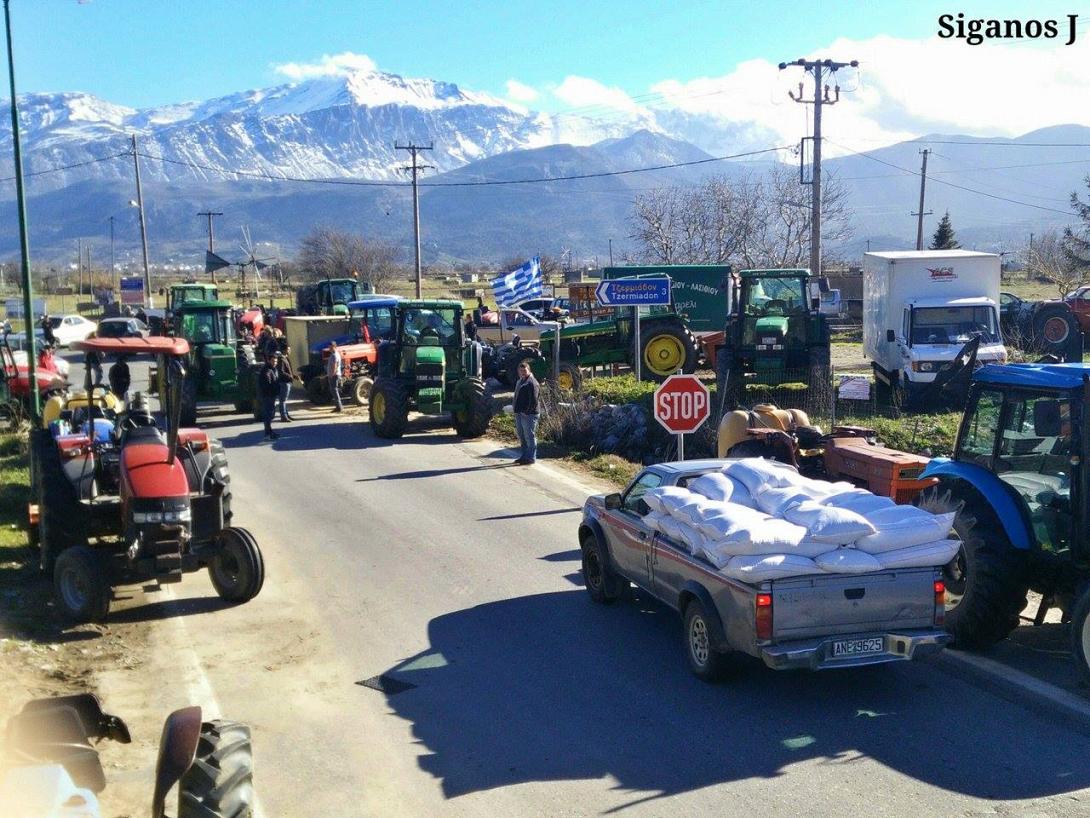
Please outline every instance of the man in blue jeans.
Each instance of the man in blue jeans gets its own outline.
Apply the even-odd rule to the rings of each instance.
[[[518,367],[519,378],[515,386],[513,405],[516,429],[521,446],[521,456],[513,462],[517,465],[532,465],[536,460],[536,432],[539,416],[539,384],[533,376],[527,363],[522,361]]]

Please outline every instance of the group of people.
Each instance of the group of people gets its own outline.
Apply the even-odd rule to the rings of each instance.
[[[274,440],[279,438],[279,434],[273,430],[272,423],[277,411],[282,422],[290,422],[294,420],[288,411],[287,404],[292,385],[297,379],[290,357],[290,346],[280,330],[265,325],[256,339],[255,344],[257,351],[264,359],[264,364],[257,377],[257,393],[261,405],[265,440]]]

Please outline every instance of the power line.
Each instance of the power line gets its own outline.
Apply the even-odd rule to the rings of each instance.
[[[1074,214],[1069,211],[1064,211],[1054,208],[1029,203],[989,193],[971,188],[941,179],[933,178],[933,182],[997,200],[1040,210],[1058,213],[1074,218]],[[839,143],[828,140],[832,143],[854,155],[861,156],[911,175],[920,176],[919,172],[904,168],[895,164],[863,152],[858,151]]]
[[[29,172],[23,174],[24,178],[65,171],[98,163],[131,156],[130,150],[123,152],[102,157],[98,157],[75,163]],[[0,183],[14,180],[16,176],[0,177]]]

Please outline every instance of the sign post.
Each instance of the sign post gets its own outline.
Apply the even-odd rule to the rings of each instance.
[[[633,307],[634,367],[636,380],[641,380],[640,308],[644,306],[663,306],[671,304],[671,280],[669,276],[650,276],[646,277],[604,280],[597,287],[595,293],[599,304],[606,306],[629,306]]]
[[[684,434],[695,432],[710,416],[710,397],[708,389],[695,375],[676,374],[667,378],[655,391],[653,403],[655,420],[670,432],[677,435],[678,443],[678,460],[684,460]]]

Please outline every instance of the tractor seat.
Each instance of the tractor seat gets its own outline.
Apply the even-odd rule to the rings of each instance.
[[[128,444],[155,444],[166,445],[166,440],[165,436],[160,429],[153,425],[148,426],[129,427],[123,428],[120,437],[120,444],[122,447]]]

